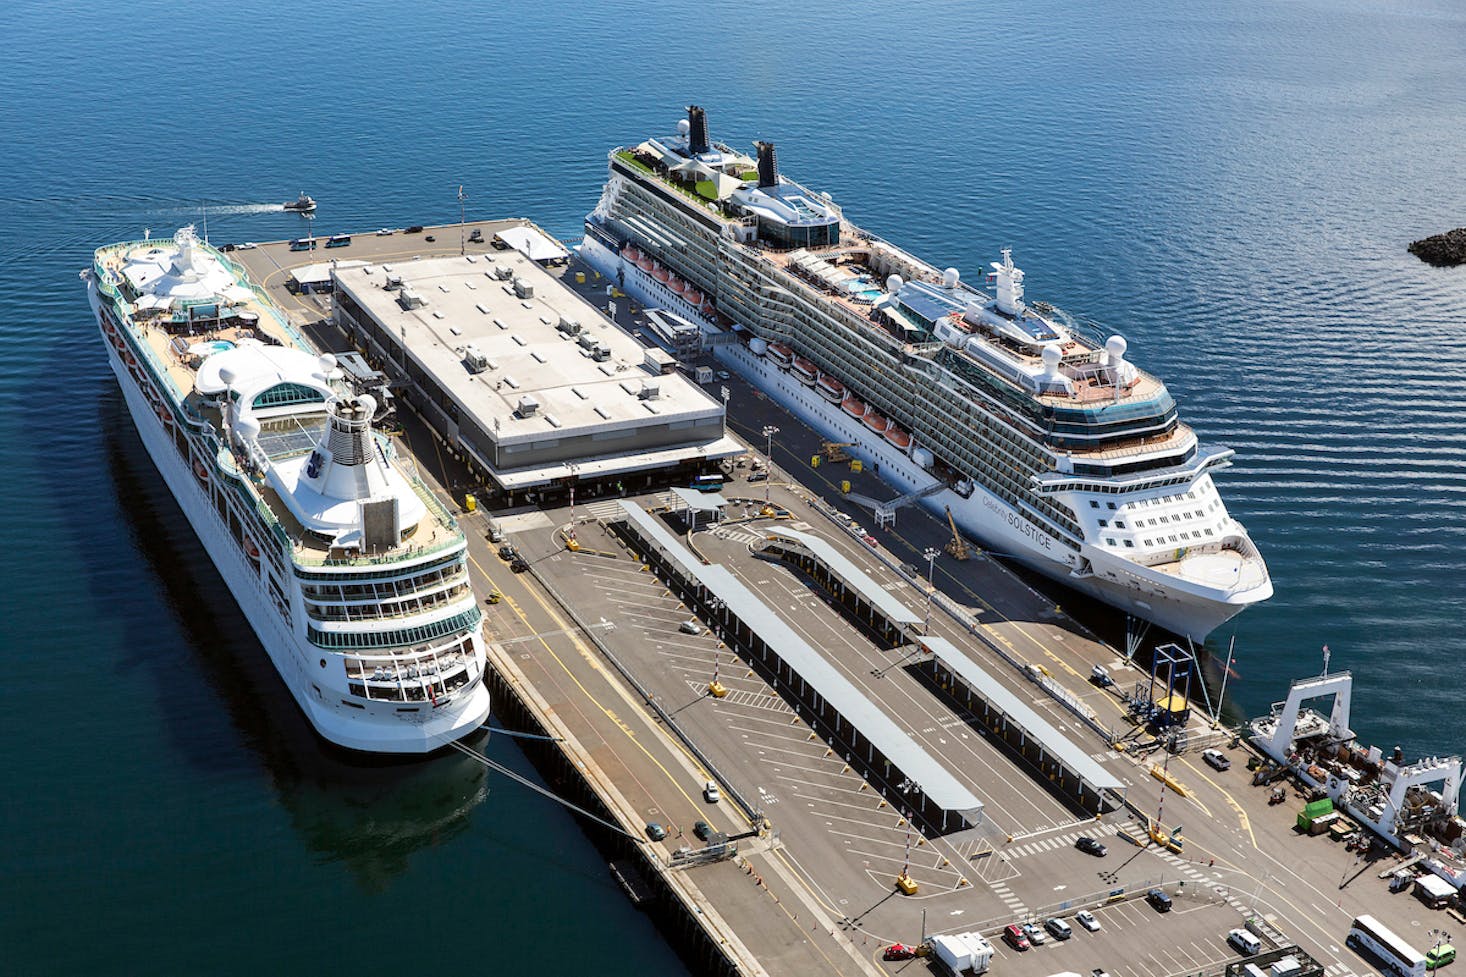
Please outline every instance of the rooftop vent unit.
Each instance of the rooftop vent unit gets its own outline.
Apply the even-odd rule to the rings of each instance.
[[[469,344],[463,350],[463,362],[470,373],[480,373],[488,369],[489,361],[485,354],[473,344]]]
[[[503,265],[493,268],[493,276],[499,280],[508,280],[513,277],[513,273],[512,269]]]
[[[534,298],[534,288],[532,283],[525,279],[516,277],[513,281],[513,286],[516,296],[522,299]]]
[[[705,111],[700,106],[691,105],[687,107],[689,124],[688,147],[690,154],[695,155],[709,152],[711,148]]]
[[[779,183],[778,176],[775,146],[772,142],[756,141],[755,145],[757,149],[757,159],[758,187],[763,188],[777,187]]]
[[[597,341],[591,349],[591,358],[596,362],[604,362],[610,359],[611,355],[611,351],[608,345]]]
[[[597,345],[598,341],[595,337],[587,333],[582,332],[577,339],[578,344],[583,348],[590,350]]]
[[[527,418],[535,415],[539,410],[540,405],[537,399],[532,395],[527,394],[520,397],[515,413],[522,418]]]
[[[653,379],[649,379],[642,382],[638,396],[642,400],[656,400],[660,398],[660,384],[658,380]]]
[[[557,327],[559,331],[569,336],[575,336],[581,333],[582,327],[578,321],[562,314]]]
[[[389,290],[401,290],[404,286],[403,279],[398,275],[389,275],[385,276],[384,289]]]
[[[412,289],[404,286],[400,291],[398,300],[403,309],[408,310],[420,309],[426,306],[426,300],[418,293]]]

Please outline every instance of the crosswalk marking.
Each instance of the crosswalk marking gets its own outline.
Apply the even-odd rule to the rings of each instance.
[[[1102,823],[1097,825],[1091,825],[1053,837],[1015,844],[1002,849],[1009,858],[1025,857],[1072,846],[1079,837],[1086,836],[1098,839],[1116,834],[1118,826]]]

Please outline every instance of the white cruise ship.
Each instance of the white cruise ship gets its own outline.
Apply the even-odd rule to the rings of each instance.
[[[352,394],[330,354],[319,355],[236,263],[183,228],[170,240],[149,240],[102,247],[84,276],[104,343],[132,418],[155,464],[296,701],[323,738],[346,749],[383,754],[427,753],[477,729],[489,715],[481,618],[466,570],[466,540],[452,516],[396,455],[391,441],[371,427],[377,406],[369,396]]]
[[[987,277],[993,292],[966,284],[955,268],[938,269],[849,222],[829,194],[811,190],[780,175],[773,144],[759,142],[754,157],[710,140],[705,112],[692,105],[674,134],[612,150],[602,199],[587,220],[581,257],[643,304],[673,310],[701,327],[712,353],[833,441],[859,444],[858,453],[909,501],[952,513],[958,525],[996,553],[1007,554],[1067,585],[1197,642],[1235,614],[1273,593],[1265,563],[1242,525],[1229,516],[1210,474],[1230,464],[1232,450],[1198,442],[1164,385],[1131,362],[1123,337],[1093,338],[1051,307],[1024,303],[1022,274],[1006,250]]]

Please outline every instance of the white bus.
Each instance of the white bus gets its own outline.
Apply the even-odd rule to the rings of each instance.
[[[1348,946],[1357,951],[1366,950],[1379,961],[1385,972],[1405,977],[1426,977],[1426,961],[1425,956],[1371,916],[1365,915],[1354,920],[1346,940]]]

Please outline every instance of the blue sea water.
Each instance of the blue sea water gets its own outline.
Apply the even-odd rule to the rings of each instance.
[[[361,772],[321,756],[149,465],[107,369],[77,276],[95,245],[197,221],[205,200],[214,241],[290,237],[300,225],[277,207],[303,187],[321,201],[318,233],[456,220],[461,183],[477,216],[524,215],[569,238],[598,197],[608,148],[672,128],[689,100],[707,107],[716,138],[776,138],[785,170],[832,193],[859,223],[973,279],[1008,244],[1028,276],[1028,292],[1125,334],[1135,360],[1165,378],[1202,437],[1238,449],[1219,488],[1268,556],[1278,594],[1212,638],[1214,651],[1237,639],[1235,703],[1254,714],[1319,665],[1321,644],[1358,676],[1355,724],[1367,740],[1420,753],[1462,750],[1466,511],[1466,272],[1424,267],[1403,246],[1466,220],[1466,11],[1449,0],[1219,0],[1211,4],[1036,2],[611,4],[18,2],[9,6],[0,92],[0,510],[7,524],[0,578],[8,797],[0,817],[0,939],[9,972],[383,972],[428,964],[514,969],[582,970],[674,974],[681,966],[645,917],[628,907],[569,814],[453,758],[416,768]],[[529,770],[514,744],[498,736],[487,747],[498,760]]]

